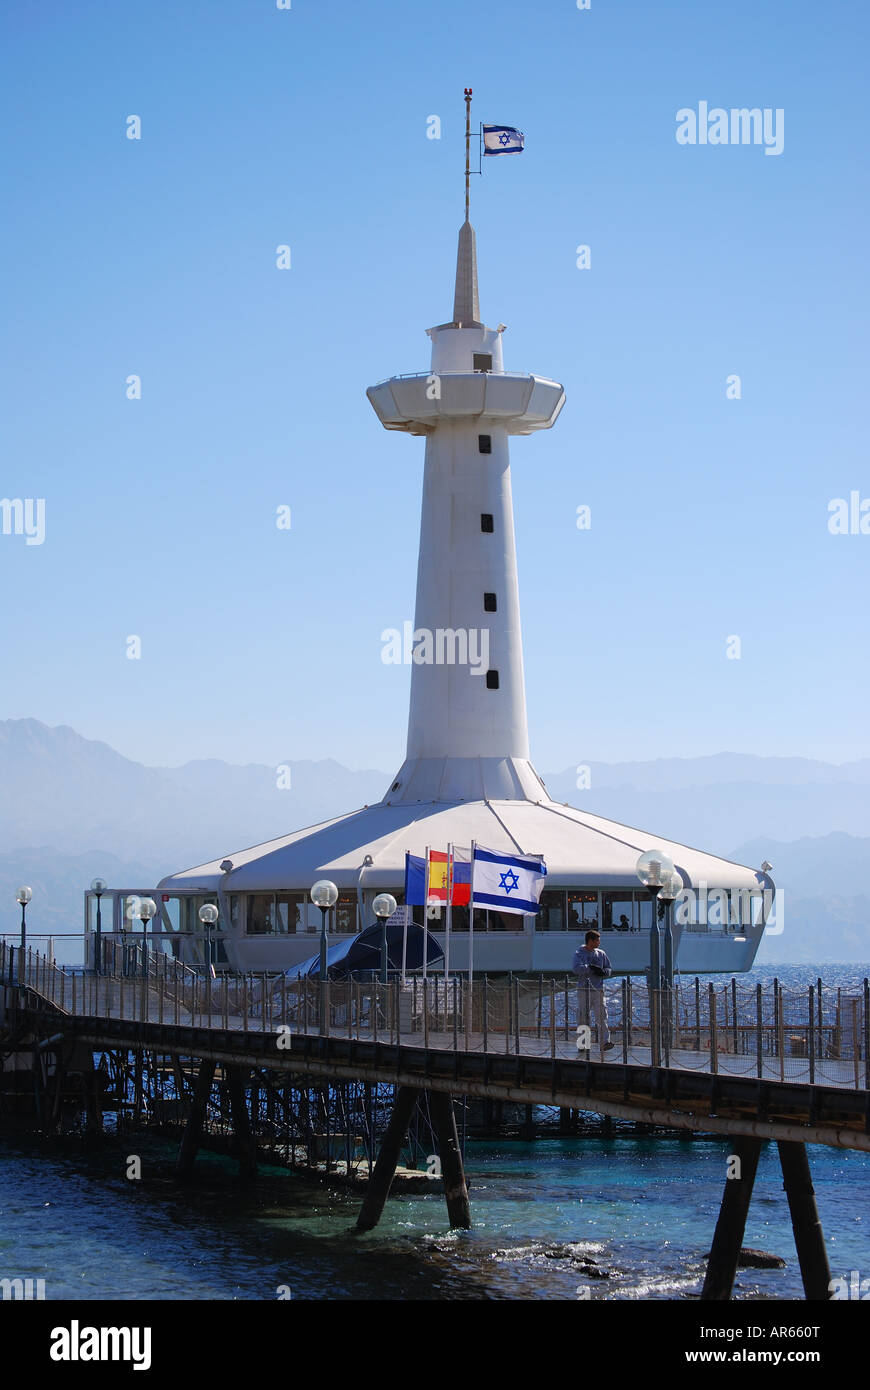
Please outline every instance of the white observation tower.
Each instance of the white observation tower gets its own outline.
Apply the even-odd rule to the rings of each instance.
[[[432,344],[430,373],[390,378],[367,391],[384,428],[426,436],[415,620],[415,655],[412,674],[406,760],[389,794],[391,801],[464,800],[542,796],[542,783],[530,765],[509,455],[509,437],[551,427],[565,402],[561,384],[532,374],[504,371],[502,327],[488,328],[480,318],[475,233],[468,218],[470,93],[466,93],[466,219],[460,230],[452,321],[427,330]]]
[[[658,844],[673,860],[699,908],[684,930],[675,923],[674,943],[679,969],[736,972],[751,967],[765,923],[746,901],[771,882],[764,873],[552,800],[529,759],[509,455],[509,437],[551,427],[565,402],[562,386],[548,378],[504,370],[501,323],[493,330],[480,321],[475,236],[468,214],[471,91],[466,90],[466,218],[460,230],[452,321],[428,329],[432,352],[429,372],[389,378],[367,390],[382,425],[426,438],[409,720],[405,761],[380,802],[166,877],[158,886],[163,927],[183,934],[195,961],[207,959],[197,919],[201,905],[217,902],[221,960],[242,971],[288,968],[310,956],[321,919],[308,894],[315,880],[328,877],[340,891],[328,921],[333,944],[372,925],[374,895],[387,890],[403,902],[405,856],[479,843],[496,852],[542,854],[547,866],[546,887],[536,917],[474,909],[474,968],[491,972],[566,972],[586,928],[597,927],[616,971],[642,971],[647,963],[651,904],[634,871],[639,854]],[[450,954],[454,970],[470,965],[468,908],[456,908]],[[701,905],[710,889],[742,899],[723,923],[710,920]],[[429,921],[430,932],[444,945],[443,923]]]

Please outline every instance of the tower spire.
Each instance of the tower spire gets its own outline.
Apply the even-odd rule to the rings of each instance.
[[[465,223],[469,222],[470,184],[470,112],[472,96],[472,89],[467,87],[464,91],[464,96],[466,107],[466,153],[465,176]]]
[[[453,318],[454,323],[466,326],[479,325],[480,321],[475,233],[469,219],[470,189],[470,141],[471,135],[470,116],[472,88],[465,88],[464,93],[466,108],[465,216],[465,220],[459,235]]]

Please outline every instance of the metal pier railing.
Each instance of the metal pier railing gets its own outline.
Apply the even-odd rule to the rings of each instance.
[[[106,941],[101,973],[64,970],[45,954],[0,943],[0,982],[29,990],[66,1014],[234,1031],[314,1035],[422,1046],[430,1049],[557,1059],[582,1058],[726,1075],[867,1090],[870,1047],[870,990],[866,979],[857,993],[828,988],[820,981],[803,991],[786,990],[779,982],[753,986],[731,979],[716,985],[683,980],[673,989],[650,990],[644,979],[622,978],[605,987],[610,1036],[597,1027],[596,991],[587,1002],[573,978],[465,978],[436,976],[325,982],[264,974],[198,971],[162,953]]]

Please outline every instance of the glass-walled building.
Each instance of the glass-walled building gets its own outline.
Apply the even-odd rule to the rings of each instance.
[[[129,945],[147,944],[196,968],[212,966],[217,970],[280,970],[289,968],[318,953],[321,915],[304,889],[289,891],[168,894],[109,890],[102,900],[102,936]],[[648,894],[639,888],[550,886],[544,890],[537,915],[518,915],[475,907],[473,961],[475,970],[491,972],[563,973],[570,970],[573,953],[589,929],[598,931],[616,972],[643,972],[648,960],[652,906]],[[758,886],[755,890],[686,889],[674,911],[674,936],[678,968],[687,971],[740,970],[746,944],[754,948],[763,927],[764,898]],[[370,890],[343,888],[325,923],[331,945],[374,925]],[[452,971],[469,968],[469,908],[453,907],[449,956]],[[446,947],[446,908],[413,906],[408,918],[428,930]],[[135,906],[144,895],[155,897],[159,913],[144,934]],[[95,897],[86,894],[86,934],[92,939],[96,930]],[[201,923],[199,911],[207,903],[219,908],[215,926]],[[391,892],[401,908],[404,889],[396,884],[377,890]],[[664,908],[657,904],[660,923]]]

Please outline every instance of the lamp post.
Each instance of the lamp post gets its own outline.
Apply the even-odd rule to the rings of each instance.
[[[660,1066],[660,1040],[657,1002],[661,984],[660,942],[657,915],[657,898],[661,889],[674,873],[673,861],[662,849],[654,848],[640,855],[635,866],[637,877],[650,894],[651,921],[650,932],[650,968],[649,1001],[651,1041],[651,1065]]]
[[[373,910],[382,927],[380,981],[385,985],[388,981],[388,948],[386,928],[388,919],[397,911],[397,900],[387,892],[376,895],[372,905]]]
[[[142,923],[143,934],[142,949],[142,976],[147,975],[147,924],[157,915],[157,906],[153,899],[146,897],[140,900],[138,914]]]
[[[337,902],[338,890],[335,884],[328,880],[319,880],[311,887],[310,894],[312,903],[319,908],[321,915],[320,950],[320,973],[321,981],[325,981],[327,974],[327,945],[326,914]]]
[[[673,947],[673,904],[677,895],[682,889],[683,885],[682,878],[676,868],[666,879],[659,891],[658,898],[665,904],[664,927],[664,980],[666,988],[670,991],[673,987],[674,970]]]
[[[102,973],[101,910],[101,898],[107,889],[107,883],[101,878],[97,877],[91,881],[90,889],[97,899],[96,919],[95,952],[94,968],[97,975]]]
[[[209,968],[209,974],[213,975],[212,948],[212,938],[208,930],[214,927],[219,918],[219,910],[215,905],[209,903],[201,906],[198,913],[199,919],[203,926],[205,932],[206,962]]]
[[[26,907],[32,897],[32,889],[26,885],[22,885],[17,892],[16,899],[21,906],[21,919],[20,942],[18,972],[18,984],[22,983],[22,963],[25,959],[26,937]]]
[[[26,907],[32,898],[32,889],[26,885],[22,885],[18,890],[16,898],[21,907],[21,918],[20,949],[23,953],[26,947]]]
[[[337,903],[338,889],[331,880],[319,880],[311,887],[310,894],[312,903],[319,908],[321,915],[320,952],[319,972],[320,978],[320,1020],[321,1032],[328,1033],[327,1003],[327,946],[326,913]]]
[[[121,966],[124,977],[135,975],[135,923],[139,914],[140,897],[135,894],[126,895],[122,924]]]
[[[664,1017],[664,1037],[667,1057],[669,1060],[672,1043],[673,1015],[673,985],[674,969],[673,936],[672,928],[674,899],[683,887],[681,874],[675,869],[665,879],[658,896],[664,907]]]

